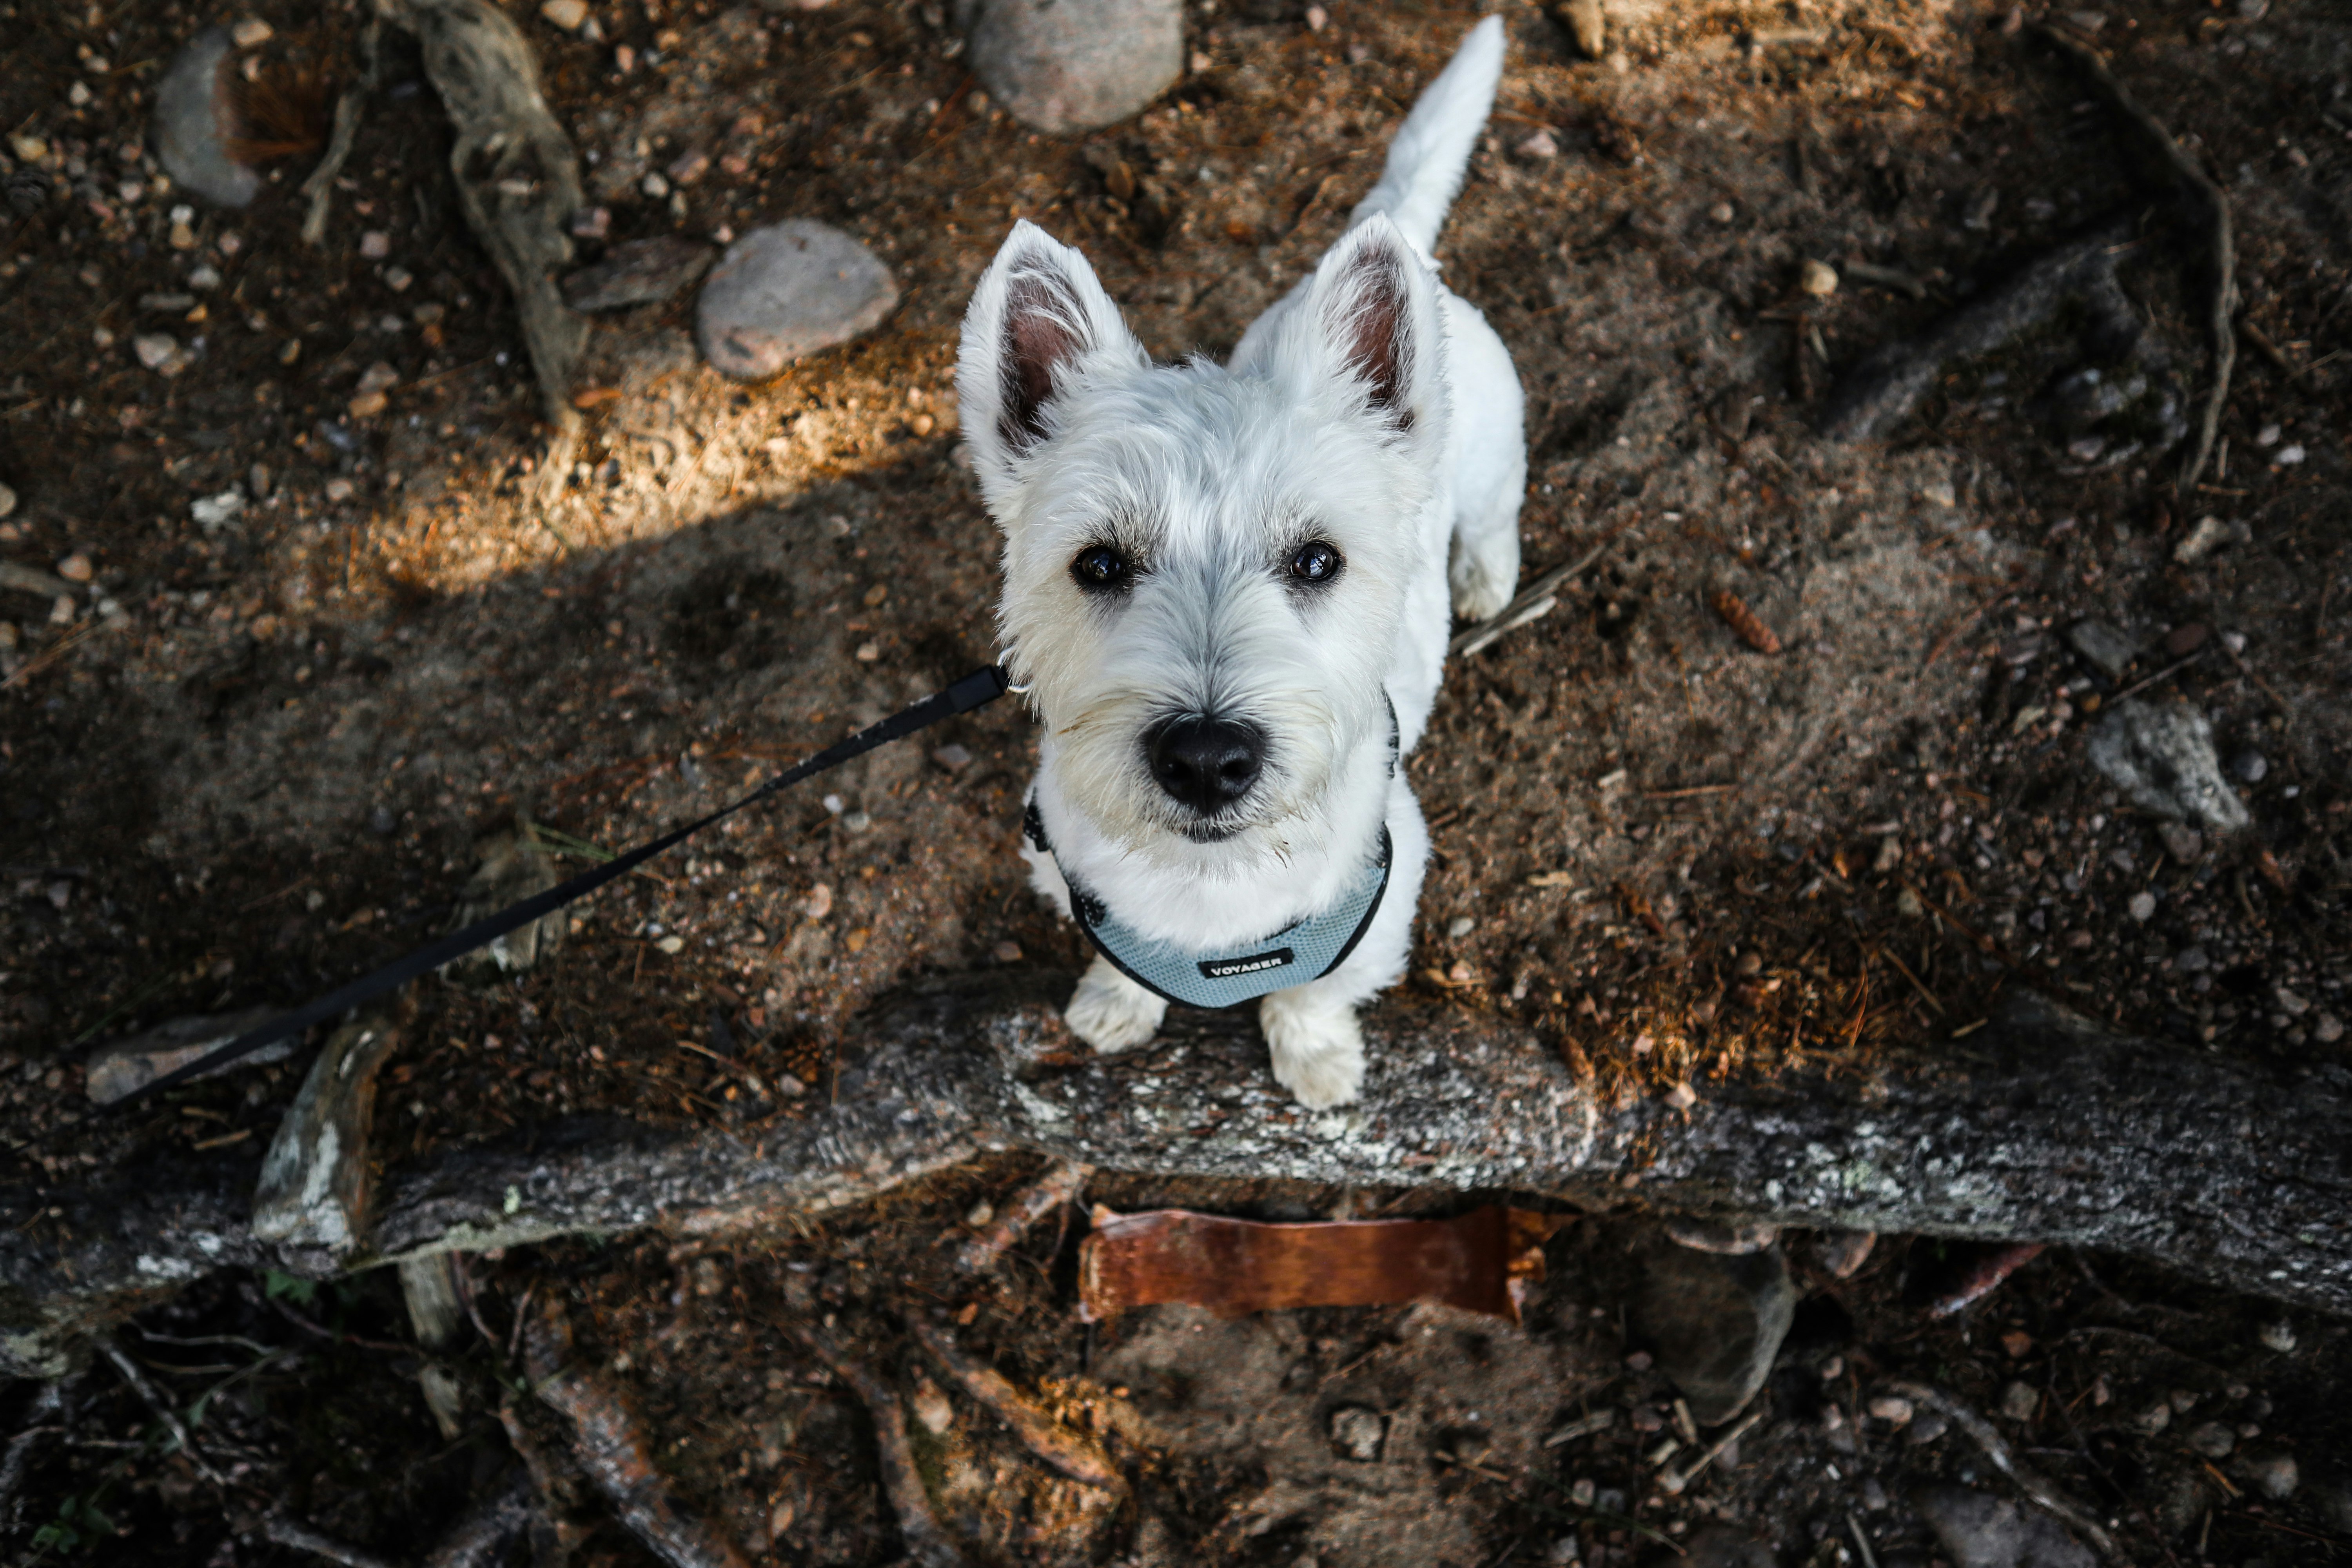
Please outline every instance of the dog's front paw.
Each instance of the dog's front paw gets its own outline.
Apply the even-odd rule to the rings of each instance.
[[[1149,1041],[1160,1026],[1166,1009],[1166,1001],[1135,983],[1097,955],[1063,1011],[1066,1026],[1098,1054],[1117,1054]]]
[[[1507,563],[1486,560],[1477,552],[1465,549],[1456,555],[1450,574],[1453,609],[1457,616],[1473,623],[1483,622],[1500,613],[1512,600],[1517,584],[1517,562],[1515,555]]]
[[[1273,993],[1260,1004],[1260,1021],[1269,1047],[1273,1074],[1306,1109],[1321,1110],[1350,1103],[1360,1097],[1365,1068],[1362,1037],[1352,1005],[1304,996],[1299,991]]]

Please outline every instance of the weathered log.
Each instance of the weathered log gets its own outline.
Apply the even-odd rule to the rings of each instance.
[[[1633,1205],[1785,1225],[2075,1245],[2143,1258],[2216,1283],[2343,1312],[2352,1307],[2352,1076],[2342,1065],[2273,1065],[2116,1037],[2023,992],[1976,1034],[1863,1068],[1814,1060],[1702,1084],[1688,1110],[1651,1096],[1603,1100],[1527,1030],[1486,1016],[1398,997],[1366,1018],[1372,1070],[1364,1104],[1331,1113],[1303,1113],[1272,1080],[1248,1016],[1178,1012],[1153,1047],[1114,1059],[1092,1059],[1058,1022],[1062,976],[998,974],[940,980],[887,999],[866,1020],[864,1055],[843,1065],[837,1100],[757,1135],[581,1121],[537,1131],[528,1141],[453,1150],[384,1179],[366,1243],[378,1260],[656,1226],[682,1236],[745,1232],[850,1204],[991,1150],[1024,1149],[1127,1173],[1526,1194],[1611,1209]],[[47,1225],[17,1231],[51,1195],[0,1194],[0,1299],[9,1370],[55,1366],[57,1332],[99,1326],[163,1284],[258,1256],[234,1199],[181,1178],[166,1202],[142,1177],[125,1172],[109,1184],[121,1208],[68,1198],[70,1243]]]

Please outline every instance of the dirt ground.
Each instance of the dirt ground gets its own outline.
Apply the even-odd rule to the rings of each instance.
[[[8,900],[0,960],[1,1136],[15,1181],[54,1182],[158,1142],[266,1148],[296,1068],[268,1067],[132,1117],[86,1118],[78,1062],[87,1044],[176,1016],[302,1000],[441,931],[484,841],[524,815],[588,852],[629,844],[990,658],[993,537],[955,452],[954,331],[968,289],[1016,216],[1083,247],[1155,353],[1223,352],[1337,234],[1402,111],[1473,14],[1350,0],[1318,31],[1276,0],[1195,8],[1188,77],[1139,120],[1080,140],[1034,136],[978,100],[937,7],[847,0],[814,11],[613,5],[596,45],[525,20],[615,239],[819,216],[859,235],[896,270],[903,303],[877,332],[745,389],[699,366],[688,297],[599,320],[579,466],[552,475],[510,303],[456,208],[438,103],[395,32],[319,251],[298,237],[309,152],[288,153],[250,210],[175,213],[146,145],[153,81],[205,16],[133,0],[77,11],[1,5],[0,115],[13,132],[0,224],[1,560],[91,578],[69,613],[0,586],[0,852]],[[1967,1029],[1999,986],[2031,983],[2126,1029],[2196,1049],[2339,1056],[2352,1004],[2345,498],[2352,242],[2352,29],[2317,4],[2108,6],[2092,34],[2137,95],[2223,182],[2236,215],[2245,331],[2217,464],[2177,494],[2180,453],[2084,446],[2051,391],[2092,354],[2071,320],[1958,366],[1885,442],[1841,446],[1813,433],[1827,394],[1866,352],[1925,328],[2085,226],[2123,212],[2140,234],[2120,271],[2189,412],[2208,387],[2202,234],[2169,205],[2118,118],[2032,32],[1971,5],[1622,5],[1608,61],[1584,61],[1556,18],[1515,5],[1501,106],[1439,249],[1449,282],[1495,321],[1529,392],[1529,569],[1609,547],[1551,615],[1454,667],[1412,774],[1436,834],[1412,985],[1527,1021],[1605,1072],[1669,1082],[1807,1054],[1919,1048]],[[378,1129],[388,1163],[586,1110],[687,1121],[787,1116],[678,1041],[820,1082],[869,999],[910,975],[996,964],[1076,964],[1079,943],[1028,896],[1013,852],[1031,731],[1007,703],[849,767],[584,906],[550,961],[493,988],[428,987]],[[2185,845],[2102,783],[2083,749],[2100,708],[2131,689],[2208,712],[2254,825]],[[299,131],[358,64],[358,11],[270,9],[257,86]],[[1341,1362],[1386,1321],[1223,1331],[1233,1357]],[[1619,1353],[1562,1328],[1514,1374],[1585,1398]],[[520,1261],[616,1302],[667,1267],[621,1249]],[[825,1503],[826,1562],[878,1560],[870,1490]],[[352,1441],[419,1478],[432,1442],[411,1406]],[[1893,268],[1922,288],[1798,291],[1805,258]],[[1147,1444],[1222,1477],[1238,1445],[1182,1421]],[[2074,654],[2066,632],[2093,616],[2140,646],[2120,676]],[[1728,587],[1779,634],[1776,656],[1744,646],[1707,604]],[[1502,1550],[1490,1498],[1453,1515],[1465,1563]],[[1130,1550],[1134,1515],[1082,1520],[1056,1552]],[[226,1282],[178,1311],[215,1325],[265,1313]],[[194,357],[174,376],[142,367],[131,338],[163,330]],[[1177,1540],[1213,1527],[1217,1480],[1167,1512]],[[2190,565],[2174,552],[2209,514],[2244,536]],[[699,152],[709,172],[656,200],[643,179]],[[383,413],[349,412],[362,374],[395,371]],[[1167,1324],[1097,1352],[1153,1366]],[[742,1290],[783,1290],[782,1262],[738,1260]],[[244,510],[207,527],[191,504],[236,488]],[[1036,1375],[1085,1374],[1039,1341]]]

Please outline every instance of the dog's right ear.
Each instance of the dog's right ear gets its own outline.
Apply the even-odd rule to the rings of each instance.
[[[1025,220],[1017,223],[974,293],[964,321],[959,359],[958,387],[962,424],[983,480],[1003,481],[1012,467],[1053,436],[1055,426],[1055,398],[1069,379],[1095,363],[1140,363],[1145,357],[1083,257]]]

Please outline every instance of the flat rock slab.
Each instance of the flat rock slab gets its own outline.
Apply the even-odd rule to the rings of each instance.
[[[212,26],[201,33],[179,53],[157,87],[153,121],[158,158],[178,186],[216,205],[238,208],[248,205],[261,187],[261,176],[229,155],[226,142],[237,133],[236,117],[225,68],[235,48],[227,30]]]
[[[703,354],[716,370],[736,380],[755,381],[773,376],[796,359],[856,337],[877,325],[898,303],[898,289],[888,268],[854,237],[825,224],[795,218],[746,234],[731,246],[704,284],[698,307],[697,334]]]
[[[1182,14],[1180,0],[982,0],[971,36],[971,68],[988,90],[1016,118],[1038,130],[1057,133],[1094,130],[1133,115],[1174,82],[1182,70]]]
[[[626,242],[611,247],[603,260],[567,276],[562,285],[566,302],[574,310],[586,312],[605,311],[666,300],[698,279],[711,267],[717,253],[710,247],[670,235]]]

